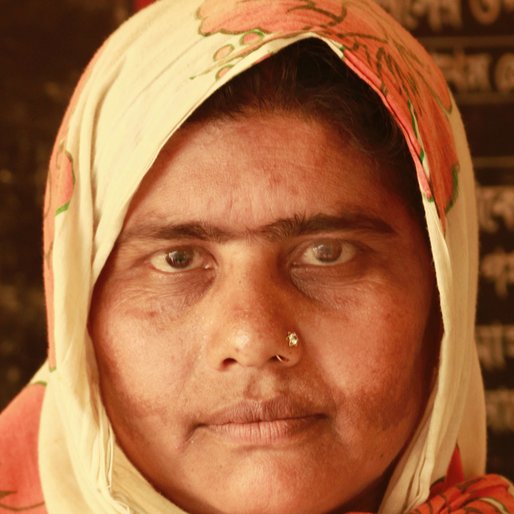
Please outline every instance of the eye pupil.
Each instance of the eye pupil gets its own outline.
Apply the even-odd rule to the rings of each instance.
[[[190,251],[186,250],[175,250],[170,252],[166,255],[166,261],[171,267],[176,268],[182,269],[187,267],[192,263],[193,257]]]
[[[337,244],[329,243],[321,243],[312,247],[313,254],[317,260],[321,262],[328,263],[336,261],[341,255],[342,251],[341,245]]]

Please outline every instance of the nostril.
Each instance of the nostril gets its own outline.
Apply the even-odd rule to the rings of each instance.
[[[277,354],[272,358],[280,362],[288,362],[289,360],[288,358],[279,354]]]
[[[236,359],[232,358],[227,358],[222,361],[222,366],[225,367],[229,367],[236,363],[237,363]]]

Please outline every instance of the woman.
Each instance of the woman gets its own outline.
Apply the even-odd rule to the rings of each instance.
[[[514,502],[507,480],[483,474],[485,457],[483,392],[473,337],[477,252],[471,165],[462,125],[446,85],[425,52],[392,20],[369,1],[182,2],[162,0],[133,18],[109,39],[83,76],[60,129],[50,165],[45,212],[45,280],[50,338],[48,363],[2,416],[1,506],[9,510],[56,513],[85,512],[513,512]]]

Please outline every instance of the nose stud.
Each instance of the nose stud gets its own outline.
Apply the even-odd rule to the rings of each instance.
[[[296,348],[299,344],[299,338],[296,332],[288,332],[286,339],[290,348]],[[279,354],[276,354],[275,357],[279,362],[286,362],[290,359]]]
[[[299,338],[296,332],[288,332],[287,336],[288,346],[291,347],[297,347],[299,343]]]

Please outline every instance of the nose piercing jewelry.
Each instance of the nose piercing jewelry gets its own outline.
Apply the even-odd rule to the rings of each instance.
[[[289,347],[294,348],[298,346],[299,342],[299,338],[296,332],[288,332],[286,339],[287,339]],[[289,359],[283,355],[277,354],[273,357],[280,362],[287,362]]]
[[[299,338],[296,332],[288,332],[287,337],[287,339],[289,347],[297,347],[299,343]]]

